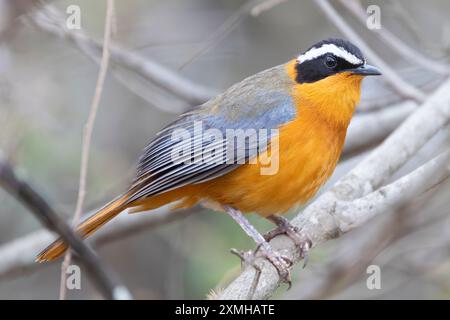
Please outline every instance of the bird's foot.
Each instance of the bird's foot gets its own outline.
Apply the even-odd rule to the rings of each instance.
[[[284,256],[279,253],[275,251],[269,246],[262,246],[261,249],[262,256],[263,256],[272,263],[272,265],[276,268],[280,278],[281,282],[288,284],[288,289],[291,289],[292,283],[290,273],[290,268],[292,267],[293,263],[288,257]]]
[[[257,271],[261,271],[259,267],[255,265],[256,254],[260,248],[262,253],[259,255],[269,260],[277,270],[281,281],[288,283],[290,288],[291,284],[289,269],[293,265],[292,261],[273,250],[269,243],[264,238],[244,216],[240,211],[230,206],[225,206],[224,209],[241,227],[255,242],[258,246],[253,254],[252,252],[241,254],[236,250],[231,251],[238,255],[242,260],[250,265],[254,266]]]
[[[265,240],[268,242],[277,236],[283,234],[290,238],[294,243],[299,251],[300,256],[304,261],[303,269],[305,268],[308,262],[309,258],[309,250],[312,244],[311,240],[302,238],[299,233],[300,229],[292,225],[286,218],[279,216],[271,216],[267,218],[275,223],[278,227],[263,235]]]
[[[290,273],[290,269],[293,263],[288,257],[284,256],[277,252],[272,249],[266,242],[265,245],[259,245],[255,251],[240,251],[235,249],[231,249],[231,252],[236,255],[240,258],[242,262],[255,268],[258,279],[261,272],[261,268],[256,263],[256,258],[261,257],[266,258],[276,269],[279,275],[281,282],[288,284],[288,289],[290,289],[292,284]],[[260,254],[256,256],[256,254],[260,249]]]

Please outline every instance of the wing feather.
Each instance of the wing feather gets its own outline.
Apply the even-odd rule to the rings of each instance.
[[[144,150],[143,154],[139,160],[136,177],[131,187],[132,193],[129,202],[142,198],[162,193],[191,184],[198,184],[228,173],[266,150],[272,136],[272,129],[276,129],[281,125],[295,118],[296,110],[292,100],[286,89],[291,82],[280,76],[283,70],[277,67],[251,77],[232,87],[223,94],[203,105],[183,115],[177,120],[160,131],[156,137]],[[237,144],[235,138],[227,136],[227,129],[251,130],[244,144]],[[218,140],[205,139],[203,133],[208,129],[217,129],[221,134],[223,138]],[[175,132],[183,128],[189,138],[180,140],[175,138]],[[196,155],[211,154],[214,150],[214,157],[207,161],[203,159],[195,159]],[[190,151],[173,161],[173,151]],[[274,73],[280,78],[284,80],[274,84],[268,80]],[[259,130],[266,130],[266,141],[261,141],[258,136]],[[201,133],[195,128],[196,124],[201,124],[202,128]]]

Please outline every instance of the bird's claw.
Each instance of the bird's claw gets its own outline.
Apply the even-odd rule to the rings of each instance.
[[[309,251],[312,245],[311,240],[302,238],[299,234],[300,230],[296,227],[291,224],[288,220],[283,217],[277,217],[277,227],[263,235],[264,239],[268,242],[277,236],[283,234],[290,238],[294,243],[299,251],[299,255],[304,261],[303,269],[305,268],[309,260]]]
[[[267,250],[264,246],[259,256],[267,259],[276,269],[280,278],[281,282],[288,284],[288,289],[290,289],[292,285],[290,274],[290,267],[292,267],[293,263],[288,257],[282,255],[277,252],[272,250]],[[261,273],[261,269],[259,265],[256,264],[256,253],[261,246],[259,246],[254,252],[250,251],[242,251],[235,249],[231,249],[231,252],[236,255],[240,258],[242,262],[255,268],[259,275]]]
[[[278,253],[279,252],[272,251],[266,252],[264,249],[263,254],[263,256],[270,261],[272,265],[276,268],[280,278],[281,282],[283,282],[287,284],[289,289],[291,288],[292,284],[290,273],[290,268],[292,267],[293,263],[289,258]]]

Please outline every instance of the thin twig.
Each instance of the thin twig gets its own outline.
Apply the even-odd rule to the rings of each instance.
[[[223,40],[229,33],[231,33],[238,24],[240,22],[245,18],[259,0],[254,0],[246,2],[224,22],[208,39],[183,62],[178,68],[178,70],[181,70],[200,56]]]
[[[86,267],[101,291],[106,298],[113,299],[126,299],[130,297],[127,289],[118,283],[115,276],[97,256],[92,249],[88,246],[74,233],[70,227],[51,207],[27,182],[19,178],[8,164],[0,161],[0,185],[13,196],[30,210],[41,223],[47,228],[55,232],[78,253],[80,260]],[[17,254],[21,255],[22,251]]]
[[[102,44],[90,38],[80,30],[77,32],[67,29],[62,14],[55,8],[51,6],[45,6],[28,17],[30,22],[42,31],[53,36],[64,39],[78,48],[83,54],[94,62],[100,65],[101,59]],[[133,93],[145,100],[153,106],[165,112],[178,114],[188,109],[189,103],[185,101],[181,102],[170,94],[170,99],[164,97],[163,90],[152,83],[149,83],[147,75],[146,77],[136,69],[131,69],[125,64],[117,63],[110,65],[110,72],[115,78]],[[114,52],[110,52],[112,62],[114,62],[115,57]],[[146,63],[141,56],[141,64]],[[125,49],[116,49],[120,51]]]
[[[371,30],[376,35],[393,49],[399,53],[401,57],[417,64],[428,70],[432,71],[438,74],[447,75],[450,73],[450,66],[449,66],[434,59],[430,59],[418,51],[409,46],[401,39],[387,29],[384,25],[383,28]],[[341,4],[350,12],[362,23],[365,25],[367,17],[361,3],[359,1],[351,0],[340,0]]]
[[[383,78],[397,93],[406,98],[409,98],[421,103],[425,100],[426,95],[418,89],[412,86],[398,75],[396,71],[392,68],[376,53],[369,46],[350,26],[339,14],[327,0],[315,0],[315,2],[318,6],[343,34],[363,51],[366,57],[382,70],[383,74]]]
[[[90,112],[83,131],[83,135],[81,159],[78,195],[73,221],[74,226],[78,224],[81,217],[86,191],[86,184],[88,169],[89,157],[92,134],[98,110],[109,63],[109,48],[112,29],[112,23],[114,8],[113,0],[107,0],[107,10],[106,14],[102,56],[101,60],[100,69],[95,89],[95,93],[90,108]],[[61,269],[60,299],[64,300],[66,296],[66,271],[71,261],[71,253],[69,249],[65,254]]]
[[[152,60],[148,57],[144,57],[136,52],[132,52],[114,45],[110,45],[109,50],[113,63],[125,67],[161,88],[169,92],[191,104],[200,104],[208,100],[217,94],[216,90],[202,86],[182,77],[181,75]],[[29,20],[39,29],[51,35],[67,40],[90,58],[96,60],[102,51],[102,44],[88,36],[81,30],[71,30],[67,28],[58,10],[50,6],[46,6],[30,15]]]
[[[194,207],[187,209],[174,212],[170,208],[170,206],[165,206],[154,210],[148,214],[144,213],[131,215],[124,214],[118,216],[112,224],[107,225],[87,241],[96,248],[105,244],[120,240],[120,241],[144,231],[148,231],[166,224],[183,219],[194,213],[202,210],[202,208]],[[9,277],[20,276],[29,271],[35,271],[47,265],[45,264],[36,264],[35,261],[36,254],[45,246],[57,238],[48,230],[42,229],[4,244],[0,248],[0,279]]]
[[[255,17],[256,17],[269,10],[279,5],[288,1],[289,0],[267,0],[254,6],[251,10],[251,15]]]

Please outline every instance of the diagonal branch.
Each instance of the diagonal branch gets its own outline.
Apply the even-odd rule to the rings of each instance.
[[[81,261],[86,267],[90,273],[105,297],[112,299],[126,299],[130,297],[128,290],[118,283],[115,276],[97,256],[92,249],[85,244],[72,230],[69,226],[32,187],[26,182],[17,177],[12,168],[4,162],[0,162],[0,185],[13,196],[30,210],[41,223],[50,230],[55,232],[77,252]],[[19,257],[22,253],[23,252],[19,252]],[[15,255],[18,256],[16,250]]]
[[[411,101],[406,101],[401,103],[389,106],[373,112],[359,114],[353,118],[348,129],[347,137],[345,142],[344,155],[358,151],[363,148],[367,147],[381,141],[383,139],[396,129],[401,122],[407,118],[413,111],[417,109],[417,104]]]
[[[211,99],[216,93],[216,91],[194,83],[154,61],[135,52],[131,52],[127,50],[110,44],[109,49],[112,62],[118,65],[123,66],[132,71],[161,88],[166,90],[192,104],[199,104]],[[80,30],[76,31],[68,29],[60,18],[57,10],[51,7],[46,6],[30,15],[29,17],[32,23],[41,30],[49,34],[63,39],[68,41],[89,57],[95,59],[98,63],[98,59],[103,49],[103,45],[90,37]]]
[[[406,204],[412,198],[418,196],[439,184],[450,177],[450,150],[447,151],[400,179],[360,199],[353,201],[338,200],[334,202],[332,211],[326,213],[326,216],[306,213],[305,217],[298,216],[292,221],[292,225],[301,228],[303,238],[311,240],[313,247],[332,238],[338,237],[362,225],[375,216],[394,210]],[[221,294],[220,299],[262,299],[270,297],[279,284],[279,277],[277,272],[267,259],[259,258],[257,263],[261,271],[258,283],[251,297],[247,296],[257,273],[252,266],[247,266],[238,278],[233,281]],[[288,243],[284,236],[280,237],[271,241],[272,246],[283,252],[285,256],[298,262],[300,258],[296,249]],[[324,227],[328,231],[324,233]]]
[[[366,221],[365,216],[373,216],[382,212],[409,199],[411,192],[422,193],[439,181],[447,178],[449,174],[448,159],[450,153],[447,152],[416,171],[386,187],[374,192],[385,181],[390,177],[409,159],[438,131],[450,120],[450,80],[447,80],[426,100],[424,104],[403,123],[398,129],[353,170],[337,182],[330,190],[326,192],[293,219],[290,223],[301,229],[301,236],[312,241],[313,246],[339,236]],[[260,299],[269,297],[279,285],[279,277],[272,265],[265,260],[259,259],[262,271],[258,285],[254,291],[253,298]],[[232,282],[221,295],[221,299],[239,299],[248,298],[248,293],[253,284],[255,273],[254,268],[246,268],[239,277]],[[280,250],[294,261],[298,262],[299,256],[294,244],[282,235],[271,240],[271,245],[276,249]],[[366,195],[371,201],[380,200],[379,204],[373,203],[373,208],[365,208],[363,200],[355,200],[354,205],[352,200],[361,198]],[[346,212],[337,212],[346,208],[355,210],[353,215]],[[394,192],[398,189],[403,192]],[[384,198],[380,197],[390,194]]]
[[[188,209],[175,212],[171,211],[168,205],[152,211],[151,214],[119,215],[112,224],[106,226],[92,237],[89,241],[93,246],[98,246],[118,240],[122,240],[127,237],[135,235],[140,232],[149,230],[171,222],[185,218],[193,213],[202,210],[198,206]],[[34,232],[5,244],[0,247],[0,279],[11,276],[21,275],[24,271],[35,270],[45,266],[45,264],[36,264],[34,260],[38,252],[49,243],[57,239],[52,233],[47,230],[43,229]]]
[[[256,17],[269,10],[279,5],[288,1],[289,0],[266,0],[256,5],[251,9],[250,14],[255,17]]]
[[[250,0],[239,7],[237,11],[232,14],[218,29],[214,31],[212,35],[208,37],[208,39],[202,43],[202,45],[193,52],[178,68],[179,71],[184,68],[191,63],[200,56],[210,49],[215,46],[226,38],[226,36],[234,30],[238,24],[238,23],[242,21],[252,9],[259,0]]]
[[[364,52],[365,56],[381,69],[384,75],[383,79],[388,82],[397,93],[404,97],[413,99],[418,102],[423,102],[425,99],[425,95],[418,89],[412,86],[401,78],[394,69],[389,66],[377,53],[373,51],[370,47],[349,25],[338,13],[327,0],[315,0],[315,2],[318,6],[343,34],[360,48]]]
[[[450,66],[444,63],[428,58],[418,51],[409,46],[401,39],[394,34],[390,32],[387,28],[383,27],[384,28],[371,30],[376,35],[393,49],[402,57],[421,66],[426,69],[439,74],[446,75],[450,74]],[[351,0],[340,0],[341,4],[358,19],[361,23],[366,24],[366,15],[361,3],[359,1]]]

